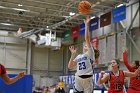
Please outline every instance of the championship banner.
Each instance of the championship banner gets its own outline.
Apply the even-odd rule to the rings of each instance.
[[[69,41],[71,39],[70,32],[69,30],[68,30],[64,32],[64,36],[63,41]]]
[[[79,26],[75,26],[77,27],[73,27],[71,31],[71,38],[77,38],[79,34],[78,31],[79,33]]]
[[[80,25],[80,35],[84,35],[85,33],[85,24],[83,23],[81,24]]]
[[[120,21],[126,19],[126,5],[119,7],[113,10],[112,14],[113,14],[112,18],[113,16],[113,23],[119,22]]]
[[[95,18],[90,20],[90,24],[89,27],[90,25],[89,30],[92,31],[98,29],[99,25],[99,17],[97,17]]]
[[[111,24],[111,12],[108,12],[108,13],[101,15],[100,20],[100,27],[103,27],[108,25]]]

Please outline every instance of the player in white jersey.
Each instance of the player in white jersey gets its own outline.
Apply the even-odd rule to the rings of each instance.
[[[95,56],[97,57],[99,53],[97,50],[98,54],[96,55],[92,46],[91,47],[90,39],[89,30],[88,26],[89,28],[89,23],[90,19],[88,16],[84,22],[85,22],[85,41],[86,43],[84,47],[83,48],[83,54],[80,54],[76,57],[75,58],[76,54],[76,49],[72,46],[69,47],[69,49],[71,53],[71,57],[68,64],[68,68],[71,69],[75,69],[76,67],[77,71],[75,75],[74,93],[92,93],[93,89],[93,82],[92,77],[93,79],[92,75],[93,77],[93,70],[91,60],[95,61],[93,60],[95,60]]]

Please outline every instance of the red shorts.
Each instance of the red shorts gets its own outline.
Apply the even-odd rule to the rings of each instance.
[[[108,93],[125,93],[122,91],[114,91],[108,90]]]
[[[128,88],[127,93],[140,93],[140,91],[139,90],[131,89],[133,88]]]

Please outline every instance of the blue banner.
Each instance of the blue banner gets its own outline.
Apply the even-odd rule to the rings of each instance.
[[[113,23],[115,23],[120,21],[126,19],[126,6],[125,5],[120,7],[119,7],[115,9],[114,9],[112,13],[113,13]]]
[[[85,24],[83,23],[81,24],[80,25],[80,35],[84,35],[85,33]]]
[[[32,80],[32,76],[30,75],[25,75],[24,77],[20,79],[16,82],[12,84],[8,85],[4,83],[2,79],[0,77],[0,93],[32,93],[32,85],[33,81]],[[17,76],[15,74],[11,74],[7,76],[11,77],[10,78]]]
[[[99,21],[99,17],[97,17],[91,20],[90,21],[90,25],[89,30],[92,31],[98,29]]]

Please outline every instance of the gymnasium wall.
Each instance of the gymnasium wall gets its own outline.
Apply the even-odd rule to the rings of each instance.
[[[128,5],[127,9],[126,10],[127,15],[126,16],[126,20],[123,21],[124,24],[127,28],[129,26],[132,20],[132,19],[134,16],[138,8],[139,4],[138,0],[131,0],[131,1]],[[138,27],[139,25],[139,20],[138,22],[139,18],[139,12],[138,15],[137,15],[132,27]],[[136,2],[137,1],[137,3],[133,3]]]
[[[62,75],[64,71],[63,70],[63,64],[64,66],[63,59],[63,51],[62,49],[58,50],[52,50],[49,48],[43,47],[45,48],[37,47],[33,45],[32,48],[32,64],[31,66],[32,70],[33,78],[35,82],[35,86],[41,86],[46,84],[46,86],[49,86],[57,83],[58,80],[58,76]]]
[[[132,26],[132,29],[128,32],[129,34],[130,35],[137,46],[139,49],[140,45],[140,37],[139,39],[140,35],[139,26],[140,26],[139,19],[140,15],[139,17],[139,11],[136,17]],[[127,36],[126,35],[127,39],[126,37],[128,52],[128,58],[130,65],[132,62],[132,61],[136,60],[140,60],[139,55],[140,57],[140,55],[137,51],[133,44],[131,39]],[[124,25],[128,28],[130,26],[132,19],[133,19],[136,12],[139,6],[139,3],[134,3],[136,4],[130,5],[127,7],[127,13],[126,20],[123,21]],[[137,0],[132,1],[134,0],[131,0],[130,4],[136,1]]]
[[[133,39],[137,46],[137,47],[139,50],[138,52],[137,50],[133,44],[131,44],[132,48],[132,52],[129,54],[133,55],[129,61],[134,62],[132,61],[139,60],[140,60],[140,49],[139,49],[140,47],[140,33],[139,28],[133,28],[132,31],[132,35]],[[130,41],[130,40],[129,39],[129,41]]]
[[[45,74],[45,76],[48,69],[48,49],[46,48],[38,48],[34,46],[32,48],[32,66],[31,64],[32,69],[32,73],[41,74],[39,75],[43,74],[44,71]]]
[[[22,70],[26,71],[26,48],[27,50],[26,44],[26,40],[22,40],[18,38],[14,37],[0,36],[0,55],[1,53],[0,59],[0,63],[2,64],[7,68],[7,72],[10,73],[14,73],[14,74],[19,72],[20,71],[24,71]]]

